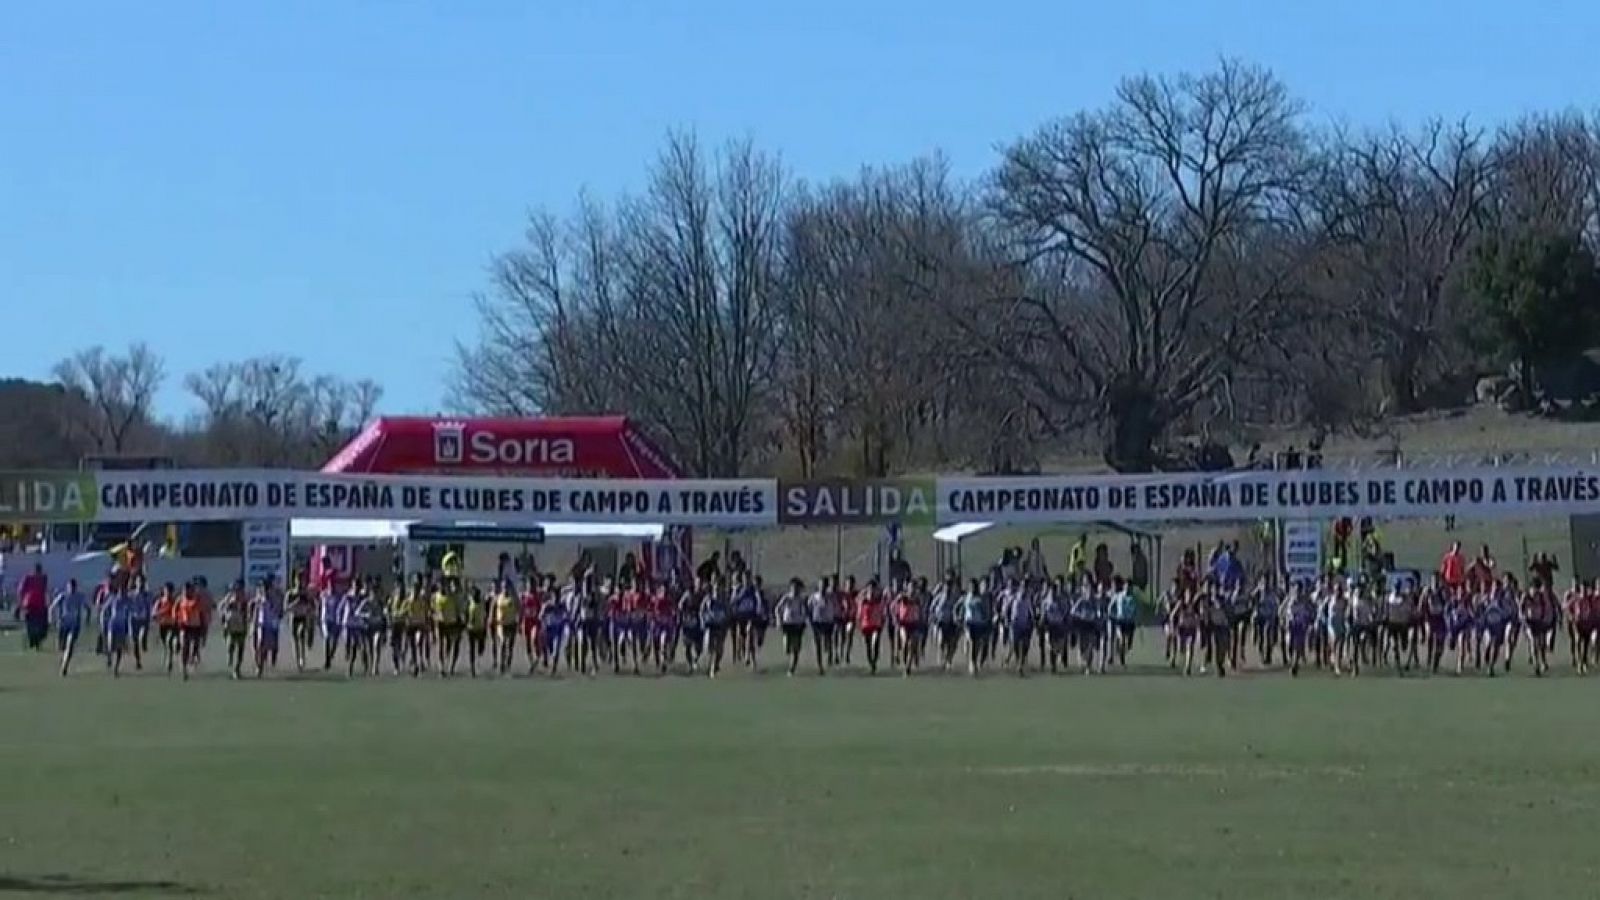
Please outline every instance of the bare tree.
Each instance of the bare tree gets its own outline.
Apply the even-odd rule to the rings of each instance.
[[[497,262],[492,294],[477,301],[482,331],[478,344],[458,348],[457,390],[468,406],[515,413],[592,413],[625,410],[644,419],[695,472],[711,475],[738,474],[750,459],[771,388],[785,178],[776,162],[741,143],[710,160],[691,136],[671,136],[642,196],[624,201],[613,213],[587,203],[565,227],[546,215],[534,217],[526,246]]]
[[[998,363],[1015,368],[1050,422],[1065,430],[1102,416],[1109,423],[1105,457],[1116,469],[1143,470],[1156,466],[1168,427],[1216,389],[1238,358],[1293,319],[1289,307],[1314,229],[1299,201],[1310,166],[1297,103],[1271,74],[1233,61],[1211,73],[1168,80],[1141,76],[1122,83],[1113,107],[1046,127],[1007,149],[995,184],[994,211],[1028,269],[1025,290],[990,306],[1006,327],[986,330],[968,309],[958,318]]]
[[[848,437],[855,446],[855,471],[879,478],[907,462],[942,408],[935,401],[949,388],[954,369],[936,330],[914,327],[927,308],[908,284],[918,259],[936,259],[941,266],[952,266],[963,251],[968,212],[959,190],[951,183],[943,159],[933,158],[863,174],[855,181],[838,183],[793,205],[787,232],[780,358],[785,376],[795,380],[780,387],[788,433],[801,439],[802,469],[814,469],[820,452],[832,439]]]
[[[120,355],[109,353],[102,347],[96,346],[79,352],[57,364],[53,371],[56,380],[85,400],[84,415],[78,424],[87,434],[98,452],[118,454],[131,450],[130,439],[139,427],[151,423],[154,398],[165,378],[164,363],[145,343],[135,343]]]
[[[1534,230],[1580,234],[1593,245],[1600,237],[1600,119],[1592,122],[1574,113],[1529,116],[1502,129],[1495,143],[1497,166],[1492,207],[1495,228],[1503,232]]]
[[[1404,413],[1416,411],[1428,376],[1462,365],[1449,312],[1459,292],[1451,290],[1473,242],[1485,221],[1494,175],[1493,157],[1481,132],[1463,122],[1449,125],[1433,121],[1414,136],[1396,130],[1341,142],[1332,149],[1321,198],[1336,244],[1324,257],[1330,273],[1328,297],[1340,327],[1363,335],[1372,357],[1383,366],[1390,409]]]
[[[328,374],[305,378],[299,358],[268,356],[215,365],[186,377],[186,386],[203,407],[198,428],[205,438],[204,453],[213,464],[316,467],[340,448],[373,413],[381,397],[381,389],[368,379],[351,383]]]

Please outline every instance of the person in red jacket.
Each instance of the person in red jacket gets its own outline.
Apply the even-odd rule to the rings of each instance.
[[[1466,579],[1466,561],[1459,542],[1453,542],[1449,551],[1442,557],[1439,570],[1440,579],[1448,588],[1455,589],[1464,587]]]
[[[19,611],[24,623],[27,647],[31,650],[37,650],[42,646],[49,630],[49,580],[41,564],[36,563],[30,573],[22,577],[18,588]]]

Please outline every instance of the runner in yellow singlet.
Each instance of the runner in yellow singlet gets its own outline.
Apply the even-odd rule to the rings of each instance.
[[[458,583],[453,579],[449,579],[435,590],[432,596],[433,618],[438,641],[438,656],[441,678],[454,674],[459,661],[463,628],[462,616],[463,612]]]

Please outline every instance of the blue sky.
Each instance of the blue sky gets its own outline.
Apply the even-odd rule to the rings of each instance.
[[[12,0],[0,4],[0,304],[8,324],[0,375],[40,378],[77,347],[148,340],[176,373],[264,352],[300,355],[311,370],[376,379],[386,387],[385,412],[429,412],[442,408],[454,341],[474,334],[470,296],[484,286],[489,258],[517,243],[529,208],[568,209],[582,188],[604,198],[635,188],[669,128],[690,127],[710,142],[745,136],[780,155],[798,177],[824,178],[943,149],[960,176],[980,175],[993,161],[996,146],[1054,117],[1103,104],[1124,74],[1204,69],[1226,54],[1273,67],[1323,120],[1362,124],[1467,115],[1488,126],[1531,110],[1600,105],[1600,70],[1593,62],[1600,3],[1528,0],[1518,5],[1467,0],[1152,2],[731,2],[246,0],[111,2]],[[180,416],[193,408],[174,376],[159,400],[163,414]]]

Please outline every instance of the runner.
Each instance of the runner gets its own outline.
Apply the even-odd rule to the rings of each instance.
[[[819,580],[818,588],[808,600],[808,614],[812,632],[818,675],[825,675],[828,667],[834,665],[834,631],[836,619],[835,596],[829,578],[825,577]]]
[[[130,616],[130,646],[134,659],[136,670],[142,670],[142,660],[148,649],[150,623],[153,605],[153,597],[148,587],[145,575],[141,572],[134,575],[128,596]]]
[[[417,677],[428,667],[429,636],[433,633],[433,595],[437,590],[437,583],[431,580],[425,581],[419,572],[413,579],[412,587],[406,599],[407,652],[412,676]]]
[[[837,649],[834,660],[848,666],[852,662],[855,634],[857,627],[857,597],[858,593],[857,580],[853,574],[845,577],[843,589],[836,591],[835,610],[836,614],[834,634]]]
[[[1446,612],[1449,641],[1449,645],[1456,650],[1456,675],[1462,676],[1469,650],[1477,643],[1476,605],[1471,595],[1465,587],[1449,588],[1451,594]]]
[[[790,580],[788,590],[778,598],[774,610],[783,639],[784,653],[789,662],[787,676],[793,677],[798,667],[808,620],[808,604],[804,592],[804,584],[799,578]]]
[[[172,582],[166,582],[152,607],[152,616],[157,629],[158,639],[163,649],[165,670],[168,674],[172,672],[178,649],[179,631],[177,616],[178,593]]]
[[[1446,645],[1450,637],[1447,616],[1449,606],[1448,589],[1437,573],[1428,586],[1424,589],[1419,602],[1423,633],[1427,644],[1427,664],[1433,675],[1438,673]]]
[[[969,676],[975,677],[988,661],[992,647],[991,640],[993,629],[993,613],[991,601],[980,582],[975,579],[970,582],[968,590],[959,601],[958,616],[965,627],[969,646],[968,659]]]
[[[250,603],[245,592],[245,582],[240,578],[226,591],[218,608],[218,614],[226,643],[228,669],[232,679],[241,679],[248,629]]]
[[[675,659],[678,628],[677,617],[677,604],[666,582],[658,581],[646,600],[648,620],[648,656],[656,667],[658,675],[666,673]]]
[[[696,577],[693,586],[682,591],[678,599],[677,612],[684,655],[689,674],[695,675],[704,649],[705,630],[701,618],[701,609],[710,596],[709,582],[705,578]]]
[[[948,671],[954,664],[955,655],[959,647],[961,636],[961,625],[958,615],[960,600],[960,587],[955,575],[951,572],[934,592],[929,611],[929,617],[938,634],[938,652],[941,671]]]
[[[571,622],[569,607],[555,586],[554,576],[548,576],[543,594],[543,602],[539,615],[539,646],[540,662],[545,665],[550,676],[554,677],[558,674],[568,641]]]
[[[1370,658],[1373,665],[1376,665],[1376,649],[1378,633],[1378,612],[1370,595],[1371,584],[1352,579],[1349,596],[1351,657],[1352,677],[1359,677],[1363,663]]]
[[[176,617],[179,629],[179,650],[181,675],[184,680],[188,680],[191,669],[198,665],[200,652],[203,646],[210,610],[196,582],[187,583],[178,602]]]
[[[725,582],[719,576],[701,603],[700,618],[705,631],[705,654],[708,659],[708,676],[714,678],[720,673],[732,612],[732,601]]]
[[[1013,580],[1011,588],[1006,593],[1006,604],[1003,614],[1009,636],[1008,662],[1016,662],[1018,677],[1025,677],[1032,643],[1037,613],[1033,606],[1031,597],[1023,590],[1019,581]]]
[[[1273,651],[1282,638],[1280,616],[1284,598],[1278,594],[1276,579],[1270,573],[1259,578],[1253,594],[1254,606],[1252,625],[1252,635],[1257,655],[1263,666],[1271,668],[1273,661]]]
[[[575,643],[575,660],[569,660],[569,665],[582,675],[593,675],[598,673],[602,658],[600,646],[605,628],[605,610],[601,607],[605,600],[594,587],[593,576],[589,575],[574,582],[568,589],[573,617],[576,624]]]
[[[601,595],[604,600],[603,606],[605,621],[601,643],[602,655],[611,662],[614,674],[619,674],[622,658],[621,648],[625,638],[626,627],[624,607],[624,590],[609,578],[602,582]]]
[[[287,598],[287,611],[290,617],[292,638],[297,671],[304,673],[307,663],[307,659],[314,646],[316,630],[315,625],[317,610],[317,601],[305,587],[297,574],[291,585]]]
[[[1483,658],[1489,676],[1494,677],[1503,659],[1506,671],[1510,669],[1511,655],[1507,647],[1507,636],[1515,621],[1517,605],[1514,580],[1507,574],[1490,588],[1482,612],[1480,623]]]
[[[1351,599],[1348,593],[1348,586],[1344,583],[1336,583],[1328,596],[1323,617],[1326,624],[1328,643],[1327,654],[1335,676],[1341,675],[1351,631]]]
[[[640,667],[649,647],[649,628],[652,603],[639,582],[629,582],[623,593],[622,613],[623,617],[622,647],[631,659],[632,673],[636,676],[640,674]]]
[[[370,645],[367,640],[366,625],[370,609],[370,594],[365,584],[353,578],[351,589],[343,595],[339,615],[340,632],[344,642],[347,677],[354,677],[357,663],[361,662],[363,673],[370,670]]]
[[[385,612],[388,625],[388,639],[392,676],[399,677],[406,668],[410,644],[410,635],[408,621],[410,606],[410,590],[401,576],[397,574],[395,580],[394,587],[389,596]]]
[[[1307,638],[1315,623],[1316,617],[1316,605],[1306,584],[1302,582],[1294,588],[1286,617],[1288,621],[1288,641],[1287,648],[1291,675],[1297,677],[1305,662],[1307,646]]]
[[[544,602],[544,593],[541,583],[537,577],[531,574],[524,579],[520,602],[521,606],[520,621],[529,674],[533,675],[543,658],[542,649],[541,621]]]
[[[901,649],[901,660],[904,676],[909,677],[912,672],[920,668],[926,630],[923,600],[926,594],[926,579],[920,579],[913,590],[903,590],[897,595],[894,605],[894,619]]]
[[[1415,643],[1412,639],[1414,606],[1412,593],[1408,584],[1393,584],[1386,597],[1383,614],[1384,640],[1384,656],[1391,656],[1396,673],[1401,675],[1417,664]]]
[[[473,585],[469,588],[465,612],[465,625],[467,644],[467,655],[470,678],[476,678],[478,673],[478,662],[485,652],[488,636],[490,612],[489,603],[485,598],[480,587]]]
[[[271,576],[266,576],[262,581],[253,602],[255,664],[256,674],[259,679],[268,665],[275,669],[278,661],[280,634],[280,625],[284,612],[282,595],[274,588]]]
[[[1202,613],[1209,627],[1211,643],[1211,658],[1219,678],[1226,676],[1229,663],[1233,657],[1233,641],[1238,628],[1231,591],[1213,582],[1204,593]]]
[[[857,620],[857,630],[861,635],[870,675],[876,675],[881,655],[882,634],[887,621],[888,604],[876,578],[871,578],[864,589],[859,593],[856,606]]]
[[[1097,589],[1085,579],[1081,579],[1074,595],[1070,612],[1072,625],[1071,640],[1076,646],[1080,664],[1085,675],[1091,674],[1095,664],[1096,653],[1104,636],[1104,619]]]
[[[455,577],[444,580],[432,594],[433,618],[437,643],[439,672],[441,679],[455,674],[460,659],[463,628],[463,599],[459,582]]]
[[[88,613],[88,597],[80,590],[76,578],[69,578],[65,589],[53,598],[48,609],[48,618],[54,621],[58,637],[59,650],[61,655],[60,672],[62,677],[66,677],[79,640],[83,623]]]
[[[764,648],[766,635],[772,624],[772,605],[762,577],[758,575],[753,578],[755,598],[754,624],[755,632],[755,648],[758,656],[760,650]]]
[[[331,582],[322,591],[319,599],[322,634],[324,645],[324,671],[330,670],[338,650],[342,632],[346,603],[353,605],[355,601],[348,591],[341,591],[337,580]]]
[[[521,627],[522,601],[513,593],[510,578],[501,581],[494,597],[492,612],[492,627],[498,638],[495,644],[497,655],[495,669],[500,676],[508,675],[514,656]]]
[[[1177,589],[1176,585],[1173,594],[1173,610],[1171,617],[1176,644],[1174,659],[1182,658],[1182,671],[1186,677],[1193,674],[1196,650],[1200,635],[1202,613],[1197,592]]]
[[[731,607],[733,643],[733,660],[735,664],[746,663],[753,668],[755,664],[757,597],[755,590],[744,573],[738,573],[734,578],[731,596]]]
[[[1108,657],[1114,652],[1119,664],[1125,670],[1127,666],[1127,656],[1137,632],[1137,599],[1134,592],[1121,576],[1115,576],[1112,581],[1112,591],[1109,603],[1109,622],[1111,646],[1107,653]]]
[[[1543,584],[1535,580],[1523,597],[1521,608],[1521,617],[1529,634],[1530,648],[1533,658],[1532,667],[1536,676],[1541,677],[1549,670],[1547,636],[1553,630],[1556,603]]]
[[[1069,663],[1067,651],[1069,620],[1069,608],[1065,598],[1065,585],[1063,576],[1057,576],[1055,583],[1045,586],[1040,605],[1040,617],[1047,644],[1047,661],[1050,673],[1054,674]]]
[[[385,645],[390,631],[388,613],[391,600],[383,589],[382,579],[377,576],[370,576],[368,584],[363,622],[364,635],[367,644],[365,668],[368,674],[380,675]]]
[[[1600,641],[1600,593],[1597,593],[1597,582],[1591,582],[1579,590],[1580,599],[1576,606],[1580,645],[1583,650],[1583,672],[1587,673],[1592,667],[1598,639]]]

